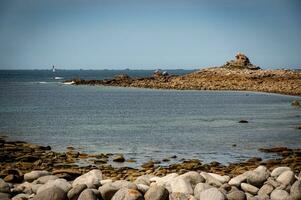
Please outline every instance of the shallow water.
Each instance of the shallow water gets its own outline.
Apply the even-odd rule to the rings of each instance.
[[[257,148],[277,146],[300,147],[301,137],[301,131],[294,128],[301,124],[301,109],[292,107],[290,102],[301,97],[296,97],[273,94],[246,92],[212,91],[187,91],[142,89],[94,86],[77,86],[67,85],[51,80],[48,75],[41,79],[38,73],[27,78],[20,71],[19,78],[14,75],[5,75],[0,70],[0,131],[12,139],[23,140],[44,145],[50,145],[54,150],[63,151],[70,145],[89,153],[124,153],[126,158],[132,158],[138,161],[129,165],[134,167],[150,159],[160,160],[175,154],[179,157],[171,162],[175,162],[184,159],[197,158],[207,162],[215,160],[224,163],[244,160],[253,156],[259,156],[265,158],[272,156],[258,152]],[[247,124],[238,123],[240,119],[249,120]]]

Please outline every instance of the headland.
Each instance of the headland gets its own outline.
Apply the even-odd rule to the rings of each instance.
[[[188,90],[220,90],[264,92],[301,96],[301,73],[297,71],[282,69],[264,70],[259,67],[252,64],[247,56],[239,52],[234,59],[219,67],[212,67],[206,68],[181,76],[169,74],[165,70],[165,72],[158,70],[150,77],[139,78],[131,77],[126,74],[122,74],[118,75],[112,79],[98,80],[88,80],[76,79],[72,80],[74,85],[102,85],[107,86],[130,87],[144,88],[165,89]]]

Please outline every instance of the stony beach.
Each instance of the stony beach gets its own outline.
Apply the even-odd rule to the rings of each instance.
[[[185,160],[181,163],[172,164],[166,167],[159,166],[160,162],[164,162],[167,158],[157,161],[150,160],[139,168],[135,169],[127,167],[117,168],[112,167],[108,161],[108,157],[115,162],[134,162],[126,159],[122,154],[95,154],[91,155],[82,153],[69,146],[66,152],[53,152],[49,146],[47,147],[20,141],[8,141],[3,136],[0,141],[0,158],[1,164],[0,199],[12,199],[16,200],[31,199],[43,199],[47,200],[74,199],[86,200],[95,199],[111,199],[115,200],[150,199],[156,200],[173,199],[246,199],[300,199],[301,189],[300,175],[301,167],[301,149],[290,149],[285,147],[263,148],[258,150],[268,153],[278,154],[280,158],[267,160],[255,157],[251,158],[245,162],[222,165],[218,162],[204,163],[199,160]],[[77,164],[81,162],[87,162],[85,166]]]
[[[156,71],[152,77],[139,78],[131,77],[125,74],[119,75],[112,79],[104,80],[89,80],[75,79],[67,82],[77,85],[101,85],[108,86],[131,87],[145,88],[164,89],[191,90],[221,90],[244,91],[250,91],[274,93],[301,96],[301,73],[297,71],[280,69],[278,70],[264,70],[252,64],[247,56],[238,52],[235,59],[228,62],[222,66],[218,67],[212,67],[201,69],[195,72],[180,76],[167,74],[169,72]]]

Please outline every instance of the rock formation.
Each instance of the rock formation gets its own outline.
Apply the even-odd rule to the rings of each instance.
[[[247,56],[239,52],[240,53],[237,53],[235,57],[237,59],[229,61],[224,65],[221,67],[232,69],[244,69],[257,70],[261,68],[252,64]]]

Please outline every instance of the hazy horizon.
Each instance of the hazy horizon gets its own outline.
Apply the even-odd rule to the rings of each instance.
[[[295,0],[254,0],[250,1],[236,0],[167,0],[163,1],[153,0],[93,0],[89,1],[77,0],[46,0],[42,1],[26,0],[2,0],[0,4],[0,69],[49,69],[54,65],[59,69],[101,69],[143,69],[150,70],[159,68],[166,69],[196,69],[207,67],[219,66],[233,59],[237,52],[243,52],[249,57],[252,63],[263,68],[285,68],[296,69],[301,68],[301,20],[301,1]]]

